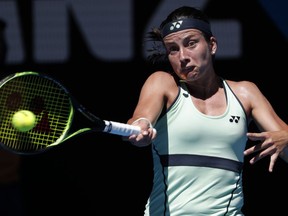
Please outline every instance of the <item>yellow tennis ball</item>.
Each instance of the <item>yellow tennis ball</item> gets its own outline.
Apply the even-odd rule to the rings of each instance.
[[[12,118],[12,124],[14,128],[21,132],[26,132],[30,130],[35,127],[36,121],[36,117],[34,113],[28,110],[20,110],[15,113]]]

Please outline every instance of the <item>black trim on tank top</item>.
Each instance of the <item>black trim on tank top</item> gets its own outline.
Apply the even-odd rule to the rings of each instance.
[[[241,162],[229,159],[216,157],[212,156],[194,155],[188,154],[174,154],[172,155],[160,155],[161,164],[165,167],[172,166],[197,166],[206,167],[217,168],[231,171],[239,173],[241,172],[243,167],[243,163]]]

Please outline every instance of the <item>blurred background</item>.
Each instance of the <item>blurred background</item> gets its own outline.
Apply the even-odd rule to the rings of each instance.
[[[183,5],[190,5],[202,9],[210,18],[212,29],[219,42],[216,57],[216,72],[226,79],[239,80],[249,80],[255,82],[271,103],[278,114],[284,121],[288,122],[287,81],[286,77],[287,63],[288,17],[287,13],[288,5],[286,1],[253,0],[249,1],[209,0],[148,0],[144,1],[128,0],[24,0],[0,0],[0,37],[1,79],[14,72],[27,71],[35,71],[49,74],[64,84],[76,98],[90,110],[103,119],[124,122],[131,116],[138,99],[141,86],[147,77],[153,70],[146,62],[144,35],[151,27],[159,25],[173,9]],[[39,155],[27,156],[21,155],[17,156],[0,151],[0,177],[3,181],[0,187],[7,194],[1,199],[11,203],[11,207],[7,211],[16,216],[52,215],[56,213],[90,215],[126,215],[137,216],[143,215],[144,206],[150,190],[152,177],[152,167],[149,147],[137,148],[113,135],[89,133],[78,137]],[[272,173],[268,173],[269,157],[251,166],[246,158],[243,176],[245,199],[244,213],[248,216],[266,214],[271,211],[276,215],[283,215],[286,210],[287,200],[282,196],[288,193],[288,165],[279,159]],[[0,211],[10,205],[0,202]],[[19,206],[19,213],[11,213]],[[16,193],[8,199],[8,194]],[[250,130],[256,130],[252,124]]]

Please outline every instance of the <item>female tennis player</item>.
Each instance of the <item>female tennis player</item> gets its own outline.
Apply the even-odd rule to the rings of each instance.
[[[277,115],[269,102],[254,83],[249,81],[232,81],[219,76],[215,71],[213,62],[218,48],[217,38],[213,35],[207,16],[201,11],[192,7],[183,6],[171,12],[159,27],[149,32],[150,39],[164,44],[164,52],[157,46],[153,53],[149,57],[159,69],[150,75],[142,87],[137,105],[132,116],[127,122],[142,127],[142,134],[128,136],[128,140],[133,144],[140,147],[152,144],[152,149],[154,170],[153,186],[145,208],[144,216],[172,215],[170,216],[188,215],[192,216],[209,215],[217,216],[230,215],[239,216],[244,215],[242,210],[243,204],[242,170],[244,158],[244,151],[246,146],[248,125],[254,120],[261,131],[274,131],[287,128],[286,123]],[[153,131],[150,126],[150,121],[157,131],[157,136]],[[272,157],[277,157],[279,152],[271,152]],[[146,119],[146,125],[143,124],[143,118]],[[168,59],[168,68],[165,63]]]

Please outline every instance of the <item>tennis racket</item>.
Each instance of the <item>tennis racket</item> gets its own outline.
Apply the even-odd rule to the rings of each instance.
[[[140,133],[140,127],[123,123],[105,120],[98,117],[88,111],[72,97],[68,90],[59,82],[53,78],[47,75],[29,71],[13,73],[0,81],[0,144],[3,148],[18,154],[33,154],[42,152],[53,146],[55,146],[77,135],[87,132],[103,132],[123,136],[127,136]],[[28,131],[24,132],[15,129],[12,125],[11,120],[13,115],[20,110],[28,110],[33,112],[36,117],[35,127]],[[86,125],[80,128],[75,122],[84,124]]]

